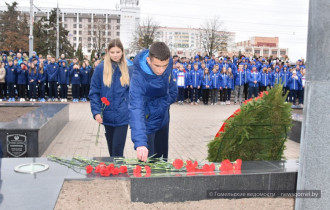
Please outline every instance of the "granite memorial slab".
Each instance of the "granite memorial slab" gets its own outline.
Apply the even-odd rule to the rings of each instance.
[[[135,177],[130,174],[124,174],[116,176],[104,177],[94,174],[86,174],[85,169],[76,171],[60,164],[51,161],[46,158],[2,158],[0,162],[0,209],[54,209],[64,181],[92,181],[96,179],[106,181],[113,179],[130,180],[130,193],[131,201],[148,203],[159,202],[179,202],[196,200],[213,199],[210,192],[272,192],[276,191],[291,192],[295,192],[296,188],[297,171],[300,163],[296,160],[274,161],[243,161],[241,174],[228,174],[224,175],[218,172],[213,175],[205,175],[201,174],[189,175],[185,172],[175,173],[156,173],[149,177],[143,177],[139,178]],[[21,164],[38,163],[48,165],[48,169],[40,173],[28,174],[15,172],[15,168]],[[110,159],[98,159],[104,161],[106,161]],[[238,197],[224,197],[227,198],[240,198]]]
[[[10,122],[0,122],[0,140],[1,140],[4,157],[40,157],[52,141],[66,124],[69,120],[69,108],[68,104],[44,104],[38,103],[24,104],[14,103],[10,104],[6,103],[7,104],[0,104],[0,107],[25,107],[29,106],[37,108]]]

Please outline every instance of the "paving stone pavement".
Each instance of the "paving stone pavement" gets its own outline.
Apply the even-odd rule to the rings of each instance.
[[[183,104],[185,105],[172,104],[170,112],[169,159],[177,158],[199,160],[205,160],[207,156],[207,145],[214,137],[225,119],[229,117],[239,106],[237,105],[219,105],[213,106],[195,105]],[[88,101],[87,103],[69,103],[69,122],[56,137],[42,156],[45,157],[49,155],[64,157],[82,156],[87,157],[105,157],[109,156],[107,145],[104,134],[104,129],[101,125],[100,139],[98,145],[95,145],[96,135],[98,128],[98,124],[92,117],[90,110],[90,105]],[[299,159],[299,144],[289,139],[286,144],[286,149],[284,153],[286,159]],[[130,136],[131,133],[129,129],[124,152],[124,157],[136,157],[136,153],[134,149]]]

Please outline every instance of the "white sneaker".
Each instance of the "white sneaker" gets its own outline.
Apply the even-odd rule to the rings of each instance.
[[[22,101],[25,102],[25,98],[23,98]]]
[[[65,99],[65,102],[67,102],[67,99]]]
[[[49,98],[47,101],[50,102],[53,100]]]
[[[56,98],[53,100],[56,102],[58,102],[58,99]]]

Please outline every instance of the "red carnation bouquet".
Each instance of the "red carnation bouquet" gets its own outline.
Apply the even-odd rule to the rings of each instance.
[[[102,105],[101,112],[100,114],[103,121],[103,113],[105,108],[110,105],[110,103],[107,99],[106,97],[102,97],[101,99]],[[96,140],[95,145],[96,145],[98,144],[100,129],[101,124],[99,124],[97,133],[96,138]]]

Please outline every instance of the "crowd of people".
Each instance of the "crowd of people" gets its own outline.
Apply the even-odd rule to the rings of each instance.
[[[294,104],[298,103],[303,106],[303,101],[305,82],[305,76],[306,70],[303,61],[299,59],[294,65],[287,61],[283,62],[278,59],[272,60],[268,60],[262,57],[250,59],[243,56],[239,58],[235,57],[231,59],[227,57],[216,57],[213,55],[210,59],[208,56],[202,57],[198,55],[190,59],[184,57],[180,58],[176,55],[172,57],[174,62],[173,69],[173,75],[175,76],[178,88],[178,103],[182,105],[187,102],[193,105],[197,105],[201,99],[204,105],[208,105],[210,100],[210,105],[216,105],[219,99],[221,105],[230,105],[232,92],[235,94],[233,104],[240,104],[247,99],[258,96],[259,92],[264,91],[268,88],[272,88],[275,85],[281,83],[283,86],[283,96],[289,91],[288,96],[286,100]]]
[[[205,105],[217,105],[219,100],[221,105],[226,105],[242,103],[242,101],[257,96],[259,92],[270,88],[279,83],[283,84],[283,95],[289,91],[287,100],[294,104],[297,102],[302,106],[305,83],[305,66],[301,60],[298,60],[295,65],[291,65],[288,61],[284,62],[278,59],[274,60],[268,60],[262,57],[252,59],[242,56],[239,58],[235,57],[231,58],[227,57],[210,57],[197,55],[193,58],[180,57],[173,55],[173,75],[176,80],[178,88],[178,103],[182,105],[186,102],[194,105],[198,105],[201,99]],[[1,60],[0,77],[0,101],[6,101],[11,102],[18,101],[22,102],[28,100],[34,102],[56,101],[67,102],[68,98],[68,87],[72,87],[72,102],[87,102],[92,75],[96,66],[103,60],[94,58],[92,62],[87,59],[81,61],[76,57],[68,61],[62,53],[60,60],[48,54],[46,59],[34,52],[29,58],[26,53],[9,51],[9,54],[2,54]],[[231,100],[232,93],[234,93],[234,99]]]
[[[25,53],[18,52],[16,53],[10,50],[9,55],[3,53],[1,58],[0,79],[0,101],[4,101],[13,102],[18,101],[23,102],[27,100],[33,102],[40,101],[38,102],[55,101],[67,102],[68,96],[68,87],[72,87],[72,102],[87,102],[92,74],[94,69],[100,62],[100,60],[94,60],[93,64],[87,59],[80,61],[76,56],[71,60],[66,59],[64,54],[62,54],[60,59],[56,59],[55,56],[47,55],[46,60],[40,54],[39,57],[35,51],[29,58]]]

